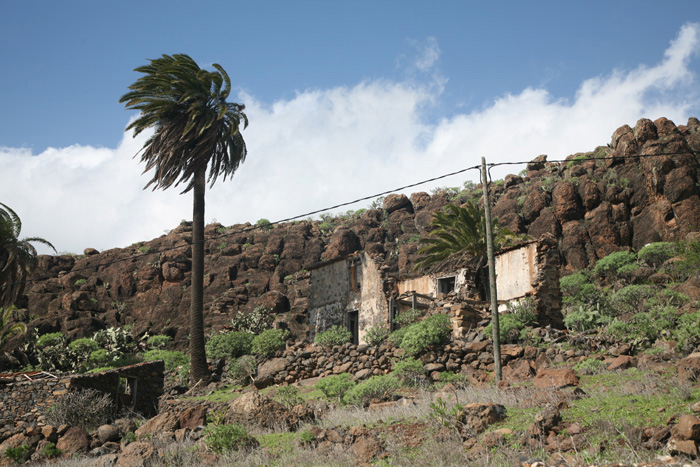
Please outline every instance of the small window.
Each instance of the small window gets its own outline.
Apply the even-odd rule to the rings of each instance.
[[[450,276],[452,277],[447,277],[438,279],[438,286],[437,288],[438,294],[447,294],[455,290],[455,276]]]
[[[349,311],[347,315],[347,329],[352,333],[352,339],[351,343],[355,345],[359,344],[359,311]]]
[[[360,291],[361,287],[360,281],[358,279],[358,263],[353,261],[350,265],[350,287],[351,291]]]

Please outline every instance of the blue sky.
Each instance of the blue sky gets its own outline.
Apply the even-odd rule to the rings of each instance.
[[[175,190],[154,193],[140,191],[147,179],[132,156],[144,142],[122,132],[132,116],[117,101],[138,76],[133,69],[164,53],[188,53],[204,67],[217,61],[230,73],[236,90],[234,99],[247,105],[251,126],[244,132],[250,156],[232,181],[216,185],[208,195],[207,217],[226,224],[287,217],[476,164],[482,155],[490,161],[530,159],[545,152],[555,159],[607,143],[614,129],[642,118],[668,117],[683,125],[689,116],[700,116],[699,58],[700,6],[696,1],[576,2],[442,2],[429,6],[424,2],[204,2],[162,1],[81,2],[5,2],[0,20],[0,102],[0,201],[12,206],[24,220],[24,235],[46,237],[62,251],[81,252],[84,247],[110,248],[153,238],[191,215],[191,199]],[[458,186],[466,176],[436,184]]]

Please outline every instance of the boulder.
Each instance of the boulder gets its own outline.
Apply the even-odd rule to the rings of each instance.
[[[700,352],[694,352],[677,363],[678,380],[683,383],[696,384],[700,379]]]
[[[577,386],[579,383],[579,378],[572,369],[568,369],[543,369],[539,370],[533,381],[534,386],[541,389],[548,388],[561,388],[569,386]]]
[[[115,465],[115,467],[142,467],[150,464],[152,460],[156,457],[157,451],[151,443],[145,442],[133,442],[125,447]]]
[[[256,391],[250,391],[231,401],[224,417],[226,423],[238,423],[248,427],[260,427],[269,429],[283,427],[289,430],[295,430],[299,422],[299,417],[291,411],[281,404],[263,395]]]
[[[114,425],[110,425],[109,424],[98,427],[97,432],[97,436],[99,440],[102,444],[112,441],[119,441],[121,437],[118,428]]]
[[[694,415],[688,414],[682,414],[679,419],[677,427],[677,432],[679,437],[686,440],[700,441],[700,418]]]
[[[268,360],[259,366],[257,375],[254,382],[255,386],[259,389],[262,389],[271,385],[274,384],[274,379],[277,374],[285,370],[288,364],[287,358],[273,358]]]
[[[153,435],[164,432],[173,432],[180,427],[179,424],[178,416],[171,412],[162,412],[149,420],[135,431],[136,436],[141,439],[148,435]]]
[[[67,456],[71,456],[76,453],[83,452],[87,452],[90,446],[90,439],[87,433],[82,428],[76,427],[71,427],[59,438],[56,447],[61,450],[62,453]]]
[[[323,253],[322,258],[325,261],[337,259],[355,252],[361,249],[361,244],[360,240],[352,230],[345,228],[338,228],[333,234],[328,245]]]
[[[460,415],[460,421],[465,428],[469,429],[472,433],[477,434],[483,432],[489,426],[505,419],[506,413],[506,409],[503,405],[491,403],[484,404],[474,403],[465,405]]]
[[[197,427],[206,425],[207,407],[200,405],[186,408],[178,417],[179,425],[182,429],[186,429],[193,430]]]
[[[390,194],[384,199],[382,208],[389,214],[396,211],[403,209],[411,213],[415,212],[414,211],[413,206],[411,202],[407,196],[402,194]]]

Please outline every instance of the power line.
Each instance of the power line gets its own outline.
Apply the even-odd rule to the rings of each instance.
[[[244,229],[225,233],[204,239],[202,243],[228,237],[295,220],[312,216],[324,212],[391,194],[428,183],[473,170],[481,170],[480,166],[476,165],[406,185],[331,206],[268,223],[261,225],[253,225]],[[606,156],[576,157],[572,159],[559,159],[548,161],[542,163],[555,163],[592,161],[603,160],[617,160],[638,159],[652,157],[662,157],[691,154],[696,155],[696,151],[690,151],[664,153],[660,154],[640,154],[625,156]],[[71,272],[77,272],[89,270],[97,270],[101,267],[109,266],[113,264],[189,247],[194,243],[184,245],[169,247],[107,262],[71,270]],[[533,160],[527,161],[511,161],[491,163],[487,164],[488,178],[491,179],[490,168],[501,166],[529,164]],[[0,288],[6,288],[14,285],[38,282],[53,278],[55,276],[46,276],[39,278],[5,284],[0,284]]]

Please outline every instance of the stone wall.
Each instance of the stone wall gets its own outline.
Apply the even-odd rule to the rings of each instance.
[[[120,407],[130,407],[146,416],[151,416],[157,413],[158,399],[163,392],[164,378],[163,380],[164,365],[163,361],[142,363],[104,372],[89,374],[67,374],[55,375],[37,372],[0,377],[0,431],[5,431],[19,425],[34,424],[42,421],[44,412],[50,408],[60,397],[70,392],[85,389],[95,389],[110,395]]]

